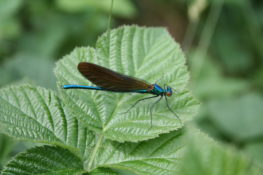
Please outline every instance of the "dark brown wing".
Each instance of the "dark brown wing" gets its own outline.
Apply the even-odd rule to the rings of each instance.
[[[78,66],[78,69],[80,73],[90,81],[96,85],[112,91],[121,91],[123,92],[137,90],[145,89],[147,90],[151,90],[153,86],[141,80],[135,79],[135,78],[120,74],[104,67],[92,63],[84,62],[80,62]]]

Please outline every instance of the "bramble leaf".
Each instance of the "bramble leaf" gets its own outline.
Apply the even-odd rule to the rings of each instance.
[[[81,161],[78,157],[75,156],[67,150],[59,147],[45,146],[37,147],[30,149],[23,153],[17,155],[14,160],[10,161],[3,171],[1,175],[11,175],[18,174],[22,175],[27,174],[44,174],[49,175],[54,174],[58,175],[81,174],[83,171]]]
[[[78,48],[58,62],[55,71],[58,81],[58,83],[63,100],[67,102],[66,108],[90,129],[100,134],[103,134],[106,138],[122,142],[127,141],[135,142],[145,140],[156,137],[160,134],[169,132],[177,129],[181,127],[180,123],[173,114],[168,109],[164,99],[154,106],[153,111],[153,123],[151,128],[150,106],[158,99],[141,102],[129,112],[125,113],[136,101],[150,95],[117,93],[98,91],[69,89],[65,90],[60,86],[68,84],[88,85],[92,84],[78,72],[77,68],[78,62],[91,62],[106,67],[123,74],[136,77],[154,83],[161,80],[158,84],[162,85],[166,84],[174,88],[176,91],[173,96],[168,99],[170,106],[178,115],[183,122],[191,119],[195,113],[199,104],[185,88],[189,78],[189,74],[185,65],[185,59],[180,48],[166,30],[162,28],[145,28],[134,26],[124,26],[110,32],[103,35],[99,38],[96,48]],[[110,36],[110,41],[107,37]]]
[[[211,101],[208,105],[208,109],[211,114],[211,118],[214,122],[223,132],[228,134],[228,136],[234,138],[232,139],[239,142],[244,141],[262,137],[263,135],[263,130],[262,126],[263,120],[263,109],[262,107],[263,103],[263,99],[261,95],[254,93],[246,94],[241,96],[237,98],[228,98],[216,100]]]
[[[10,86],[0,90],[0,130],[17,139],[30,140],[36,142],[53,144],[62,146],[70,149],[75,152],[84,152],[91,139],[93,139],[93,134],[80,124],[80,123],[74,116],[70,116],[65,112],[64,107],[60,99],[53,91],[38,87],[34,87],[29,85],[18,85],[14,86]]]
[[[185,136],[186,141],[185,144],[185,150],[184,158],[180,162],[180,175],[205,175],[203,174],[212,175],[261,175],[262,173],[260,169],[248,159],[245,155],[238,151],[233,147],[232,147],[218,143],[204,133],[199,130],[195,128],[191,128],[189,127]]]

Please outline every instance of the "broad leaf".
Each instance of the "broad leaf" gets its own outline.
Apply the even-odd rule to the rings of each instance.
[[[211,118],[218,127],[225,133],[232,137],[236,141],[240,141],[249,140],[254,138],[263,137],[263,126],[262,128],[263,120],[263,98],[258,94],[248,94],[235,99],[229,99],[215,100],[209,103],[209,111],[211,114]]]
[[[88,165],[85,169],[91,169],[98,167],[105,167],[124,170],[128,170],[133,173],[137,175],[173,175],[177,173],[178,169],[178,163],[180,160],[184,151],[183,147],[182,136],[182,131],[175,131],[168,134],[164,134],[157,138],[148,141],[144,141],[140,143],[120,143],[109,141],[105,141],[99,145],[98,149],[93,148],[97,153],[92,164],[91,159]]]
[[[194,92],[196,94],[201,98],[205,99],[209,98],[210,100],[212,97],[216,98],[224,96],[229,96],[242,93],[246,91],[249,87],[249,84],[245,81],[241,79],[235,78],[227,78],[223,75],[222,71],[218,65],[213,61],[211,57],[207,56],[206,56],[205,60],[202,65],[202,67],[200,70],[200,60],[202,60],[203,55],[205,55],[202,51],[198,50],[194,50],[196,51],[193,51],[189,54],[191,67],[192,77],[191,85]]]
[[[83,170],[82,165],[80,159],[67,150],[59,147],[43,146],[27,150],[26,152],[20,154],[6,166],[1,175],[24,175],[31,174],[38,175],[42,174],[49,175],[63,175],[78,174],[80,175]]]
[[[196,129],[188,129],[188,135],[185,149],[185,153],[184,157],[180,163],[181,165],[181,170],[180,175],[260,175],[261,173],[259,169],[247,158],[241,153],[231,147],[217,143],[205,134]]]
[[[73,116],[69,116],[65,111],[60,99],[56,96],[54,92],[42,88],[38,88],[27,85],[18,85],[16,86],[12,86],[5,88],[0,91],[0,129],[7,134],[18,139],[29,140],[37,142],[54,144],[69,148],[74,151],[81,152],[87,151],[86,148],[93,136],[90,132],[79,123]]]
[[[148,95],[136,94],[129,94],[84,90],[66,90],[61,88],[62,85],[68,84],[91,85],[91,83],[80,74],[77,69],[78,63],[83,61],[95,63],[121,73],[143,79],[153,83],[157,82],[161,85],[166,84],[178,91],[172,97],[168,99],[171,107],[178,115],[183,122],[191,119],[197,110],[198,103],[185,88],[189,78],[183,54],[178,44],[176,44],[167,31],[162,28],[144,28],[133,26],[130,27],[124,26],[105,34],[98,40],[96,49],[92,48],[78,48],[58,62],[55,72],[59,82],[59,87],[63,97],[63,100],[67,102],[66,108],[70,111],[71,115],[75,116],[92,130],[104,135],[106,138],[119,141],[140,141],[156,137],[160,134],[175,130],[181,127],[180,123],[173,114],[168,110],[164,99],[153,107],[153,124],[151,128],[150,107],[156,100],[150,100],[142,102],[128,113],[124,113],[133,104],[139,99],[146,97]]]
[[[51,88],[55,88],[56,86],[55,77],[52,71],[54,64],[54,62],[41,56],[33,54],[21,53],[11,58],[7,61],[4,64],[1,68],[3,74],[7,75],[9,75],[4,77],[3,83],[9,83],[16,80],[16,81],[21,79],[25,77],[31,80],[37,84],[46,87]],[[37,56],[40,59],[36,59]]]

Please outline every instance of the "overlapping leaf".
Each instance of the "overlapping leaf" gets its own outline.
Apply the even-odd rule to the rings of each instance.
[[[3,175],[17,175],[30,173],[39,174],[77,174],[77,172],[89,172],[93,175],[107,175],[122,174],[114,171],[115,170],[128,170],[133,173],[139,175],[173,175],[178,172],[178,163],[182,157],[182,153],[184,152],[182,138],[182,132],[178,131],[175,131],[171,133],[162,135],[158,138],[140,143],[119,143],[103,139],[103,137],[97,138],[98,142],[92,146],[93,150],[90,150],[91,155],[87,155],[86,160],[81,159],[75,154],[59,147],[43,146],[45,147],[37,147],[20,154],[13,160],[7,164],[3,172]]]
[[[261,175],[260,169],[252,163],[249,159],[232,147],[231,147],[217,143],[205,134],[201,132],[197,129],[189,128],[188,133],[186,139],[187,140],[185,148],[186,152],[185,151],[184,157],[180,163],[180,175],[223,175],[221,174],[228,175]]]
[[[263,136],[263,130],[262,126],[263,122],[263,109],[262,107],[263,103],[263,99],[261,95],[256,93],[252,94],[247,94],[240,97],[232,99],[228,98],[219,100],[215,100],[209,103],[208,109],[211,114],[211,118],[215,123],[222,131],[226,133],[235,140],[238,141],[253,140],[251,139],[259,138]]]
[[[59,147],[44,146],[38,147],[28,150],[25,152],[20,154],[6,166],[1,175],[11,175],[18,174],[22,175],[31,174],[37,175],[39,174],[54,175],[54,174],[58,175],[81,174],[83,171],[82,164],[80,159],[65,149]]]
[[[98,166],[108,167],[111,168],[128,170],[133,173],[139,175],[173,175],[178,173],[178,163],[182,157],[182,153],[184,152],[182,138],[182,131],[175,131],[168,134],[164,134],[157,138],[148,141],[144,141],[140,143],[120,143],[105,141],[107,142],[103,143],[95,159],[94,164]]]
[[[178,92],[168,100],[172,108],[179,116],[184,121],[189,120],[195,113],[198,103],[185,88],[189,77],[185,63],[185,59],[179,45],[175,43],[167,31],[162,28],[144,28],[133,26],[130,27],[124,26],[105,34],[98,40],[96,48],[78,48],[58,62],[55,72],[59,82],[59,86],[67,84],[91,85],[89,81],[82,77],[77,68],[78,63],[83,61],[95,63],[119,72],[145,80],[152,83],[158,82],[160,85],[167,84],[173,87]],[[148,96],[139,94],[121,94],[106,92],[100,92],[85,90],[67,90],[61,89],[63,99],[68,102],[66,107],[70,112],[84,123],[88,127],[97,133],[101,133],[109,139],[120,141],[138,141],[156,137],[160,134],[175,130],[181,127],[180,123],[173,114],[168,110],[164,100],[157,104],[153,109],[153,124],[151,128],[150,115],[150,107],[154,102],[154,100],[143,102],[128,113],[124,114],[127,109],[139,99]]]
[[[9,135],[18,139],[30,140],[32,141],[60,145],[64,147],[70,147],[73,151],[84,152],[86,148],[93,136],[92,134],[87,134],[90,132],[80,124],[76,118],[68,115],[65,111],[62,102],[53,91],[50,91],[43,88],[38,88],[27,85],[18,85],[16,86],[11,86],[0,91],[0,122],[1,130]]]

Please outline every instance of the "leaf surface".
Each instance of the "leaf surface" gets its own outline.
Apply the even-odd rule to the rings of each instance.
[[[180,131],[174,131],[168,134],[164,134],[157,138],[145,141],[138,143],[132,143],[128,142],[124,143],[119,143],[107,140],[101,144],[96,155],[94,159],[94,163],[95,167],[105,167],[123,170],[127,170],[135,174],[140,175],[173,175],[179,172],[177,166],[184,152],[183,145],[184,147],[182,132]]]
[[[109,33],[106,33],[100,37],[95,48],[78,48],[58,62],[55,71],[60,87],[67,84],[90,85],[92,84],[78,72],[77,68],[78,62],[91,62],[108,68],[118,72],[145,80],[151,83],[157,82],[161,85],[166,84],[174,88],[176,92],[168,101],[172,109],[175,111],[182,121],[186,121],[191,119],[195,113],[199,103],[193,98],[190,92],[185,89],[189,76],[185,63],[185,59],[179,45],[175,43],[167,31],[162,28],[145,28],[134,26],[124,26],[110,32],[110,40],[108,39]],[[61,88],[60,92],[67,103],[66,108],[88,127],[92,130],[104,135],[108,139],[119,141],[130,141],[135,142],[156,137],[160,134],[175,130],[181,127],[180,123],[173,114],[168,109],[163,98],[153,109],[153,124],[151,128],[151,121],[150,108],[157,99],[142,102],[129,112],[125,113],[136,101],[149,95],[120,93],[116,93],[99,91],[68,89],[66,90]]]
[[[253,93],[251,94],[247,94],[237,98],[227,98],[219,100],[215,100],[209,103],[209,111],[211,114],[211,118],[220,129],[225,133],[232,137],[236,141],[244,141],[252,139],[259,138],[263,136],[263,126],[262,128],[263,120],[263,99],[261,95]]]
[[[188,134],[186,134],[185,151],[184,157],[180,163],[181,172],[178,174],[183,175],[242,175],[262,175],[261,170],[246,157],[242,153],[231,147],[216,142],[205,134],[201,132],[195,128],[188,128]]]
[[[3,171],[1,175],[25,175],[29,174],[40,175],[46,174],[44,175],[69,175],[78,174],[80,175],[83,171],[81,162],[79,158],[75,156],[67,150],[59,147],[45,146],[41,146],[43,147],[38,147],[27,150],[27,151],[16,156],[14,160],[10,161]]]
[[[10,86],[0,90],[0,127],[2,131],[9,135],[18,139],[29,140],[42,143],[46,143],[58,145],[72,149],[72,151],[83,152],[86,150],[86,146],[90,144],[90,140],[93,139],[92,133],[82,126],[76,118],[68,115],[65,111],[62,103],[58,96],[52,91],[42,88],[29,85],[17,85],[15,86]]]

